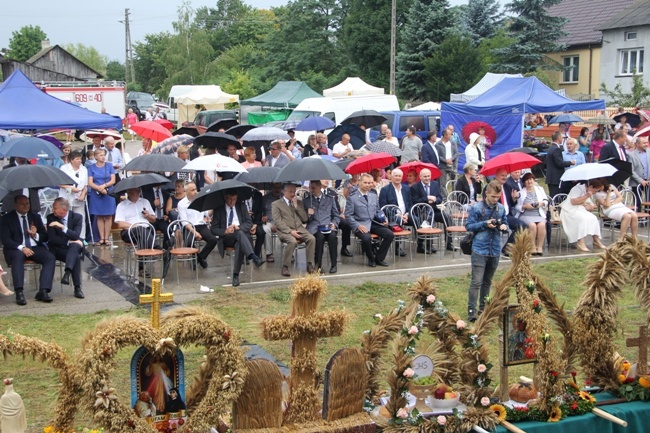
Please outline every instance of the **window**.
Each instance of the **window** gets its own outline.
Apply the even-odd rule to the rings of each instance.
[[[425,131],[424,120],[424,115],[413,115],[411,116],[401,116],[399,120],[399,131],[404,133],[409,126],[414,126],[416,129],[416,131]]]
[[[627,40],[636,40],[637,38],[637,32],[635,31],[633,32],[625,32],[625,36],[624,39]]]
[[[567,57],[563,57],[563,64],[564,68],[563,71],[562,82],[567,83],[574,82],[578,82],[579,72],[579,56],[569,56]]]
[[[620,75],[631,75],[635,73],[639,74],[643,74],[644,50],[642,49],[633,49],[629,50],[620,50]]]

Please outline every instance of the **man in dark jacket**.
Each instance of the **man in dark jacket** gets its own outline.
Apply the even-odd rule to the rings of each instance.
[[[565,171],[565,167],[575,165],[575,161],[565,161],[563,158],[563,149],[561,145],[562,141],[562,134],[559,130],[552,134],[552,142],[547,152],[546,161],[546,181],[549,191],[549,195],[551,198],[560,192],[560,179]]]

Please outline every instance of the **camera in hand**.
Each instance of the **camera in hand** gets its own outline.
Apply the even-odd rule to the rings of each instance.
[[[500,226],[504,224],[504,221],[501,219],[494,219],[490,220],[490,222],[494,227],[494,228],[504,232],[507,232],[507,228],[506,230],[500,230]]]

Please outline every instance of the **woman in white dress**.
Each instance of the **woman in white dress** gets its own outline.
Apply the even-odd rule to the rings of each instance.
[[[466,162],[470,163],[477,167],[478,170],[480,170],[486,161],[485,155],[483,150],[479,146],[479,141],[480,135],[477,133],[471,133],[469,138],[469,142],[465,150]]]
[[[609,185],[607,181],[601,179],[603,186],[603,190],[595,194],[595,198],[603,213],[606,217],[620,222],[620,231],[619,240],[623,238],[627,232],[630,227],[632,237],[637,237],[638,227],[638,217],[635,211],[624,204],[622,196],[616,187]]]
[[[525,187],[521,191],[515,208],[516,212],[516,217],[523,221],[527,225],[532,237],[533,247],[534,251],[531,255],[538,256],[543,256],[543,248],[546,237],[546,216],[549,200],[543,188],[535,184],[535,176],[530,172],[521,177]]]
[[[568,243],[576,243],[577,250],[588,252],[590,251],[585,244],[584,238],[592,235],[594,248],[605,248],[600,239],[600,224],[596,215],[591,212],[597,207],[592,200],[592,196],[603,189],[602,183],[597,179],[590,182],[589,186],[582,184],[578,184],[572,188],[566,200],[562,203],[561,208],[560,216],[562,227],[568,239]]]

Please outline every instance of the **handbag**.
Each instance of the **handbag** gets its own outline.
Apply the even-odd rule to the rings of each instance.
[[[460,248],[463,254],[467,255],[471,255],[472,253],[472,248],[473,240],[475,233],[473,232],[469,232],[463,238],[460,242]]]
[[[560,214],[558,209],[556,205],[549,204],[550,217],[550,221],[553,222],[559,222],[560,220]]]

